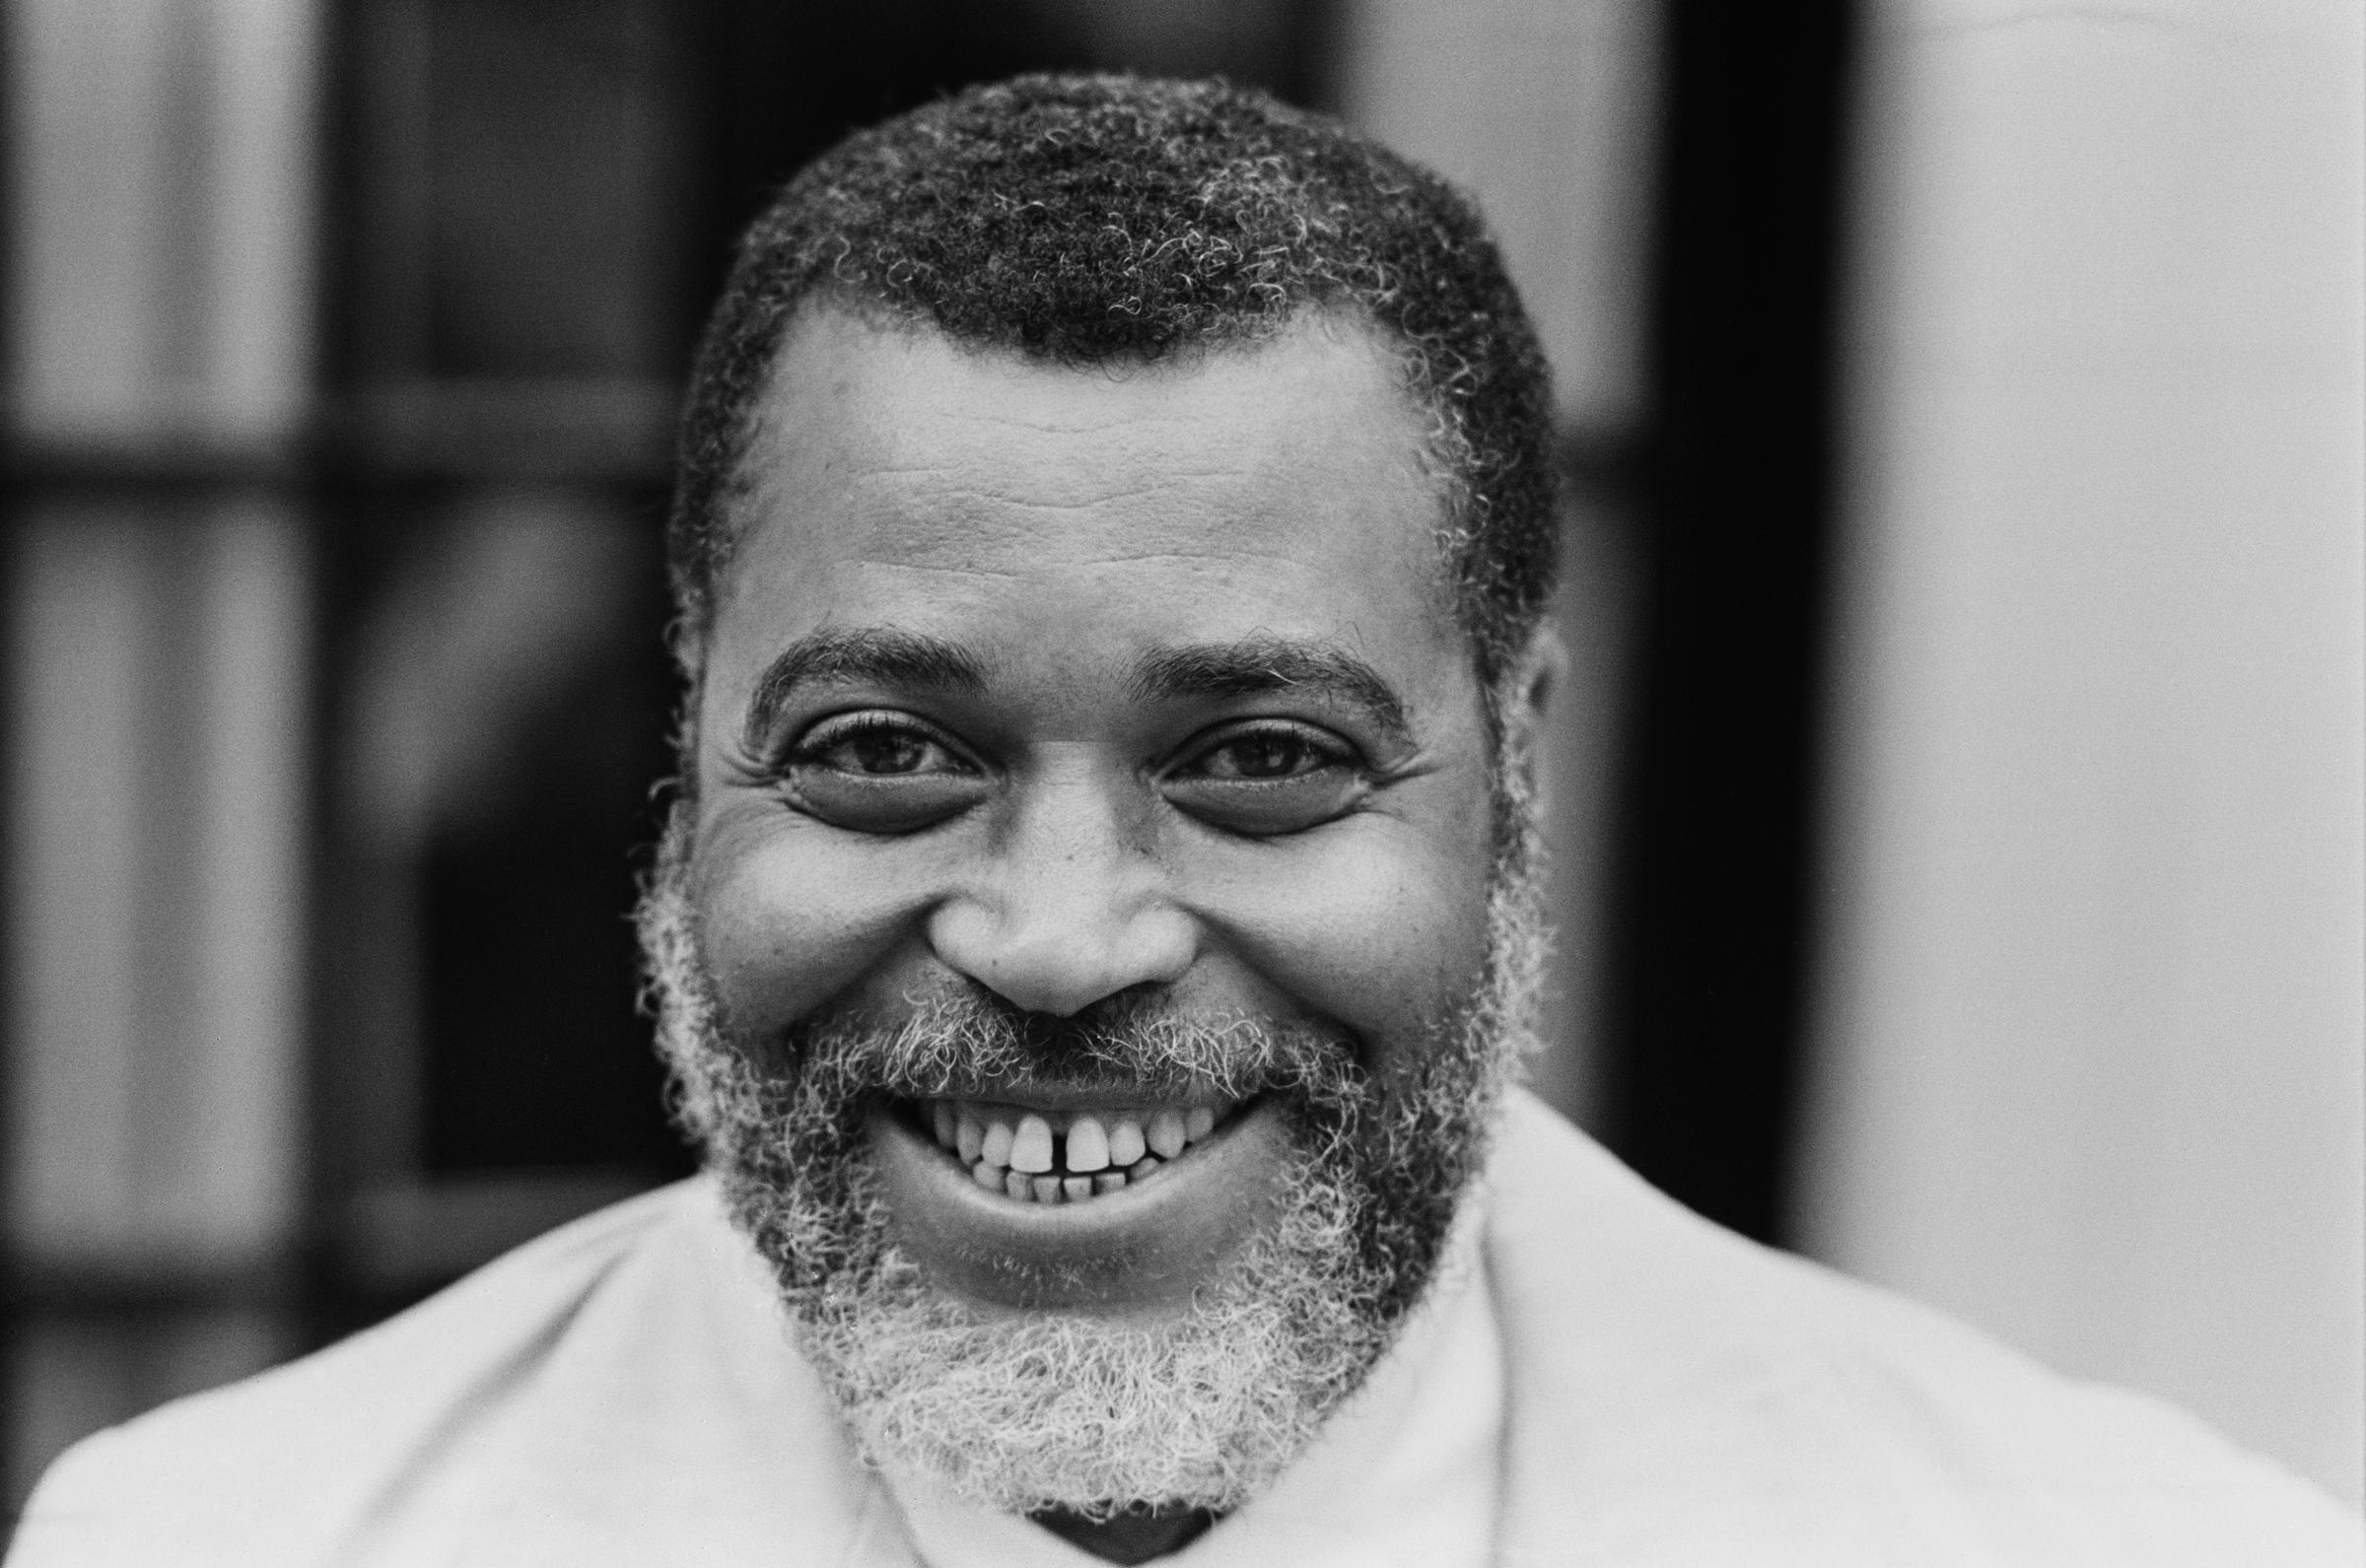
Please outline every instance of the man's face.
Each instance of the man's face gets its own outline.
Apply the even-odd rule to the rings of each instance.
[[[840,1276],[896,1274],[900,1293],[972,1336],[1030,1329],[1172,1337],[1225,1288],[1337,1295],[1387,1329],[1426,1277],[1500,1070],[1490,919],[1502,920],[1491,734],[1439,569],[1439,495],[1390,359],[1360,327],[1311,317],[1271,342],[1168,366],[1082,371],[1043,366],[810,311],[784,345],[745,474],[740,543],[721,585],[698,710],[692,817],[669,851],[710,1058],[740,1064],[739,1208],[797,1296],[846,1301]],[[842,1398],[877,1394],[861,1370],[836,1369]],[[796,1191],[769,1220],[754,1186]]]

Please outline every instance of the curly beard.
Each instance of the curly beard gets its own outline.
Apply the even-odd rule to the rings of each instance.
[[[865,1459],[1006,1513],[1060,1510],[1096,1520],[1148,1506],[1230,1512],[1263,1490],[1363,1380],[1432,1280],[1459,1203],[1483,1163],[1499,1100],[1523,1058],[1545,947],[1526,814],[1515,800],[1491,890],[1489,966],[1476,991],[1376,1071],[1336,1035],[1253,1017],[1193,1018],[1121,997],[1067,1020],[1021,1013],[985,992],[933,1002],[888,1027],[847,1019],[809,1020],[776,1042],[735,1039],[718,1010],[686,892],[690,813],[677,803],[638,918],[661,1052],[673,1075],[676,1116],[702,1145],[733,1219],[773,1270],[804,1356],[821,1375]],[[1291,1129],[1276,1219],[1242,1247],[1181,1313],[1144,1324],[1072,1311],[991,1315],[937,1286],[895,1243],[864,1121],[880,1095],[929,1099],[1028,1082],[1118,1084],[1149,1094],[1195,1081],[1233,1096],[1274,1095],[1286,1106]]]

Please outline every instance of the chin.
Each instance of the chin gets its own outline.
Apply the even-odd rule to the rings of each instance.
[[[1159,1291],[1148,1305],[1126,1289],[1084,1300],[1072,1281],[1051,1287],[1061,1302],[1021,1305],[946,1282],[893,1240],[899,1225],[890,1205],[875,1208],[861,1265],[790,1292],[804,1351],[822,1373],[866,1455],[877,1464],[930,1480],[973,1501],[1017,1514],[1059,1509],[1096,1519],[1142,1503],[1231,1511],[1258,1493],[1310,1440],[1337,1403],[1355,1390],[1393,1337],[1397,1321],[1379,1306],[1388,1289],[1352,1245],[1358,1195],[1302,1143],[1292,1144],[1279,1177],[1276,1210],[1178,1299]],[[768,1191],[753,1206],[796,1200]]]

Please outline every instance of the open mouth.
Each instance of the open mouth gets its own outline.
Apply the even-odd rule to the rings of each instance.
[[[880,1100],[870,1114],[870,1140],[898,1245],[939,1281],[982,1304],[1030,1310],[1160,1311],[1184,1309],[1213,1271],[1266,1225],[1291,1164],[1291,1125],[1283,1096],[1267,1093],[1226,1100],[1210,1089],[1106,1088],[1066,1092],[1013,1088],[971,1098]]]
[[[982,1100],[937,1099],[908,1103],[914,1119],[980,1188],[1015,1201],[1039,1204],[1082,1203],[1144,1184],[1223,1128],[1243,1103],[1213,1100],[1184,1104],[1111,1105],[1070,1108],[1044,1108]]]

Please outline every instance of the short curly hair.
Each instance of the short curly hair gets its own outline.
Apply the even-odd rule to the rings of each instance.
[[[825,295],[857,310],[931,323],[953,341],[1078,368],[1258,340],[1308,307],[1357,311],[1398,348],[1407,391],[1428,424],[1428,460],[1442,487],[1441,542],[1481,687],[1491,690],[1527,641],[1550,591],[1556,563],[1549,375],[1532,327],[1477,209],[1443,179],[1328,119],[1220,81],[1178,82],[1120,75],[1032,75],[965,91],[850,136],[796,174],[748,231],[702,341],[683,421],[666,554],[678,611],[677,652],[695,680],[733,538],[731,513],[760,396],[788,326],[807,300]]]

